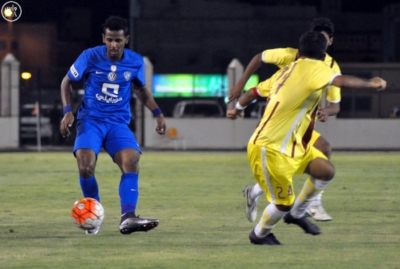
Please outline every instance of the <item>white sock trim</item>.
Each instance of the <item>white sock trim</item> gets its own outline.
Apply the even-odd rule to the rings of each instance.
[[[325,189],[327,186],[331,181],[332,180],[328,181],[325,181],[317,179],[314,179],[314,185],[316,189],[321,190]]]

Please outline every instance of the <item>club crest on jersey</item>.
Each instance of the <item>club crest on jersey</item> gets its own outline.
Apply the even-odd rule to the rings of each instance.
[[[114,72],[110,72],[108,75],[108,79],[111,81],[115,81],[117,78],[117,74]]]
[[[124,77],[126,81],[129,81],[132,75],[132,73],[128,71],[126,72],[124,72]]]

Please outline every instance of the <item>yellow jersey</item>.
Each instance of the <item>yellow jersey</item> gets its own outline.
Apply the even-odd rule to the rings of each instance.
[[[276,49],[271,49],[263,51],[262,56],[262,61],[266,63],[273,64],[277,65],[280,68],[282,68],[297,60],[299,54],[298,49],[292,48],[280,48]],[[332,103],[339,103],[341,100],[341,95],[340,88],[335,86],[328,87],[326,99]],[[330,67],[337,74],[341,74],[340,68],[336,61],[328,54],[325,54],[323,61],[326,65]],[[266,80],[257,85],[267,94],[268,89],[270,81]],[[267,97],[268,95],[264,96]]]
[[[315,123],[316,112],[322,96],[323,90],[330,86],[334,78],[338,75],[322,61],[306,58],[302,58],[279,70],[270,78],[271,84],[270,92],[268,102],[263,116],[261,120],[249,141],[251,143],[271,148],[284,154],[291,157],[303,157],[309,147],[309,144]],[[255,90],[260,91],[257,87]]]

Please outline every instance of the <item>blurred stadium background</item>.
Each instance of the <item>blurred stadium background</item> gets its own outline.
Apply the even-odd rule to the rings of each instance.
[[[336,30],[334,43],[329,52],[339,64],[344,74],[352,74],[368,78],[381,75],[389,84],[385,92],[342,90],[341,110],[337,117],[331,117],[327,123],[317,123],[317,128],[330,142],[334,149],[359,150],[400,150],[400,126],[398,122],[400,98],[400,5],[394,1],[373,1],[367,6],[360,1],[316,0],[247,1],[241,0],[193,0],[189,1],[169,0],[155,0],[151,1],[127,0],[112,3],[105,1],[62,1],[55,3],[46,0],[34,1],[17,1],[24,12],[15,23],[0,19],[1,92],[0,97],[0,150],[71,148],[74,138],[62,139],[52,126],[55,116],[53,107],[58,105],[60,84],[69,67],[84,49],[101,44],[101,24],[110,15],[119,15],[129,19],[131,35],[129,47],[146,57],[148,70],[147,84],[167,117],[167,125],[175,130],[170,136],[160,137],[154,133],[154,121],[149,113],[132,100],[133,119],[131,127],[143,147],[154,149],[233,150],[243,150],[258,121],[258,110],[263,105],[255,103],[248,108],[244,119],[233,122],[223,118],[226,109],[225,98],[229,87],[237,80],[244,68],[254,55],[268,48],[285,47],[297,47],[298,38],[308,27],[313,18],[321,16],[329,17],[334,23]],[[277,69],[273,66],[264,65],[257,72],[248,86],[256,86],[258,82],[267,78]],[[83,93],[82,85],[77,84],[74,88],[75,112]],[[173,110],[184,102],[181,115]]]

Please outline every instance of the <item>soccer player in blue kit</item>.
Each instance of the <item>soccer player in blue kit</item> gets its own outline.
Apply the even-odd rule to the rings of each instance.
[[[82,99],[77,118],[77,134],[73,151],[77,161],[79,173],[80,184],[84,197],[90,197],[99,200],[99,190],[95,175],[97,156],[103,146],[113,160],[119,167],[122,173],[119,186],[119,191],[122,217],[119,228],[122,234],[130,234],[134,232],[151,230],[159,224],[158,219],[139,218],[135,213],[138,200],[138,164],[141,152],[140,148],[133,133],[128,126],[131,118],[130,103],[132,85],[137,97],[147,108],[151,110],[157,122],[156,132],[163,135],[166,128],[163,114],[145,85],[145,64],[142,56],[128,49],[124,48],[129,39],[127,20],[116,16],[110,16],[103,25],[103,45],[85,50],[77,59],[61,82],[61,95],[64,108],[64,116],[60,126],[61,133],[65,137],[70,135],[70,128],[74,121],[71,105],[71,83],[84,79],[85,93]],[[95,234],[99,232],[100,227],[86,232],[88,234]]]

